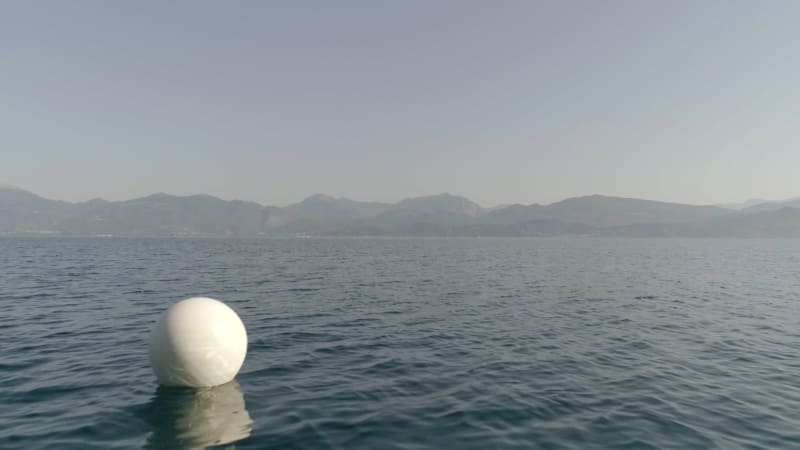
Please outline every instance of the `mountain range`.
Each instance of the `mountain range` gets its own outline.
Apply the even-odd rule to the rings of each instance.
[[[464,197],[446,194],[404,199],[396,203],[364,202],[318,194],[286,207],[265,206],[254,202],[228,201],[207,195],[177,196],[160,193],[141,198],[124,201],[93,200],[75,203],[47,199],[20,188],[0,185],[0,234],[110,235],[119,236],[218,236],[245,237],[272,236],[563,236],[676,237],[800,237],[800,198],[777,202],[754,202],[726,207],[711,205],[703,206],[597,195],[571,198],[551,204],[509,205],[487,209]]]

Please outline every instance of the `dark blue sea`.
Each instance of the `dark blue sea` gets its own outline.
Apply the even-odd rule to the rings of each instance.
[[[558,239],[192,239],[0,238],[0,449],[427,449],[432,448],[523,449],[761,449],[800,448],[800,240]],[[249,352],[236,381],[220,387],[200,390],[158,388],[148,363],[147,338],[154,321],[172,303],[198,294],[223,300],[239,313],[249,332]]]

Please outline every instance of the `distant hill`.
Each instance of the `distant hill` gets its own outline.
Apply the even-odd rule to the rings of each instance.
[[[444,194],[412,198],[405,199],[395,204],[393,209],[409,210],[427,213],[442,214],[440,213],[448,214],[463,215],[471,217],[477,217],[483,213],[484,209],[467,198],[446,193]]]
[[[227,201],[208,195],[197,195],[181,197],[161,193],[142,198],[121,202],[92,201],[74,205],[84,213],[65,223],[65,232],[81,234],[90,233],[137,235],[212,235],[227,236],[256,235],[264,231],[270,209],[253,202]]]
[[[571,223],[555,219],[535,219],[509,223],[488,223],[475,224],[459,227],[450,233],[456,236],[475,236],[520,237],[547,237],[568,235],[573,236],[597,236],[602,234],[602,229],[585,224]]]
[[[539,220],[547,217],[544,206],[538,204],[526,205],[515,204],[500,208],[496,208],[486,213],[480,220],[481,223],[488,224],[511,224]]]
[[[60,231],[61,218],[68,216],[72,209],[69,203],[45,199],[35,194],[13,186],[3,185],[0,189],[0,231],[18,231],[35,230],[39,232],[56,232]]]
[[[700,231],[694,235],[707,236],[740,237],[789,237],[793,238],[800,237],[800,208],[784,207],[780,209],[762,212],[746,213],[698,224],[690,224],[694,228]]]
[[[714,206],[716,206],[728,209],[739,210],[752,206],[764,203],[769,203],[770,201],[763,199],[750,199],[743,202],[737,203],[718,204]]]
[[[204,195],[181,197],[164,194],[154,194],[147,197],[121,202],[110,202],[98,199],[80,203],[72,203],[48,200],[26,191],[18,189],[0,189],[0,232],[88,235],[108,234],[132,236],[231,236],[263,234],[267,217],[271,209],[252,202],[225,201],[215,197]]]
[[[491,211],[483,218],[483,222],[506,224],[539,220],[556,220],[568,223],[574,223],[598,227],[608,227],[649,223],[670,223],[689,222],[726,216],[734,213],[729,210],[714,206],[700,206],[596,195],[566,199],[549,205],[514,205]]]
[[[794,208],[800,208],[800,197],[791,199],[779,201],[770,201],[757,204],[742,209],[742,212],[749,213],[776,211],[787,207]]]
[[[286,207],[264,206],[253,202],[227,201],[208,195],[176,196],[160,193],[141,198],[115,202],[98,199],[76,203],[50,200],[16,187],[2,186],[0,190],[0,233],[20,233],[80,235],[159,236],[240,236],[244,237],[305,235],[396,236],[587,236],[709,237],[718,236],[743,237],[800,237],[800,199],[754,205],[738,211],[717,206],[700,206],[596,195],[572,198],[548,205],[511,205],[486,209],[464,197],[446,194],[404,199],[396,204],[357,201],[318,194]]]
[[[288,233],[313,233],[318,234],[328,231],[332,228],[337,228],[353,221],[375,216],[392,208],[391,204],[372,202],[363,202],[355,201],[345,198],[336,198],[321,194],[316,194],[298,203],[282,208],[274,208],[268,218],[266,226],[274,231],[281,230]]]
[[[701,206],[636,199],[594,195],[567,199],[547,206],[544,211],[547,217],[553,218],[569,222],[579,223],[601,227],[618,226],[630,224],[653,223],[674,223],[698,221],[731,215],[731,211],[715,206]]]

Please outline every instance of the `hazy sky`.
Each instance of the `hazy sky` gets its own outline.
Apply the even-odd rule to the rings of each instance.
[[[754,197],[776,199],[800,195],[800,1],[428,1],[233,1],[51,1],[0,1],[0,180],[55,199],[86,200],[97,196],[117,201],[161,191],[177,194],[203,193],[282,206],[317,192],[366,200],[396,201],[403,197],[449,192],[467,196],[482,204],[547,202],[594,193],[693,203],[732,202]]]

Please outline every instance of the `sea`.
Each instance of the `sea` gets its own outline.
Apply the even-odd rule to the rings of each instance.
[[[432,449],[800,449],[800,240],[756,239],[645,239],[313,238],[257,239],[0,237],[0,449]],[[238,312],[248,331],[249,353],[235,381],[213,389],[159,388],[149,365],[147,345],[151,327],[171,304],[191,296],[209,296],[224,301]]]

